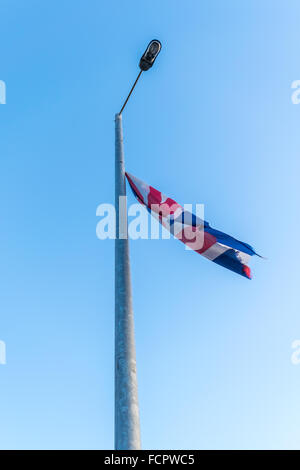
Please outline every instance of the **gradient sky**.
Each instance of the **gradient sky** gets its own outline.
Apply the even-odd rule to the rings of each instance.
[[[0,365],[0,445],[2,449],[113,449],[114,241],[99,241],[96,236],[96,206],[114,201],[114,117],[138,73],[138,60],[151,38],[160,38],[163,48],[154,68],[143,75],[123,116],[126,166],[127,170],[180,202],[205,204],[205,217],[213,226],[253,245],[268,260],[252,259],[253,281],[247,280],[187,250],[176,240],[131,240],[131,252],[142,441],[143,448],[153,449],[300,448],[300,366],[291,364],[292,342],[300,338],[299,299],[299,251],[296,247],[299,231],[300,107],[291,103],[291,83],[299,78],[300,6],[297,0],[162,1],[30,0],[0,0],[1,24],[1,58],[0,77],[7,85],[7,105],[0,105],[0,201],[1,205],[0,338],[7,346],[7,365]],[[136,201],[129,192],[129,202]]]

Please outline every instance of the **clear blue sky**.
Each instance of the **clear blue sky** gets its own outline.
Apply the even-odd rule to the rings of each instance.
[[[25,1],[1,0],[1,58],[0,77],[7,85],[7,105],[0,105],[0,198],[1,204],[0,337],[7,345],[7,365],[0,365],[0,448],[41,448],[96,449],[113,447],[114,243],[96,239],[97,205],[114,201],[114,117],[138,72],[137,61],[151,38],[159,38],[164,46],[155,66],[142,77],[124,115],[126,169],[182,203],[204,203],[206,219],[215,227],[251,244],[269,260],[252,259],[253,281],[249,281],[190,252],[178,240],[132,240],[131,251],[142,440],[143,448],[300,448],[300,366],[291,365],[292,341],[300,338],[299,299],[299,183],[300,107],[291,103],[291,82],[300,78],[299,47],[299,1],[254,0],[230,1],[165,0],[100,2],[95,0]]]

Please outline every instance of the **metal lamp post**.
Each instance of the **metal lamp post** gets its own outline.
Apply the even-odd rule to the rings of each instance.
[[[161,43],[157,40],[153,40],[149,44],[140,61],[140,72],[132,88],[119,113],[115,115],[115,196],[116,218],[115,261],[115,450],[132,450],[141,448],[138,396],[134,331],[134,320],[132,302],[129,249],[127,225],[126,183],[125,178],[122,119],[122,113],[137,82],[143,72],[151,68],[161,49]]]

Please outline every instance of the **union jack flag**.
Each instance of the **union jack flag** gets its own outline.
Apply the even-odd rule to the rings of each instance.
[[[157,220],[177,238],[190,248],[208,259],[251,280],[251,272],[248,263],[251,256],[255,255],[259,256],[249,244],[240,241],[222,232],[212,228],[209,223],[203,220],[185,209],[174,200],[166,196],[156,189],[130,174],[126,172],[126,176],[134,195],[140,203],[146,207]]]

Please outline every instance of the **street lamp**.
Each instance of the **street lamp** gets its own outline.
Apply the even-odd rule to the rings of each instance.
[[[115,115],[115,196],[116,218],[115,261],[115,450],[133,450],[141,448],[137,380],[134,329],[134,320],[132,302],[129,248],[127,222],[126,188],[124,158],[122,120],[122,112],[142,72],[151,68],[161,48],[160,41],[152,40],[149,44],[140,61],[140,72],[120,112]]]
[[[146,50],[141,58],[139,63],[140,71],[127,97],[119,113],[121,115],[139,79],[143,71],[146,71],[150,69],[153,65],[161,49],[161,44],[159,40],[152,40],[148,45]]]
[[[152,40],[149,44],[146,50],[140,60],[139,66],[142,71],[146,71],[153,66],[155,60],[161,49],[161,45],[160,41],[156,40]]]

